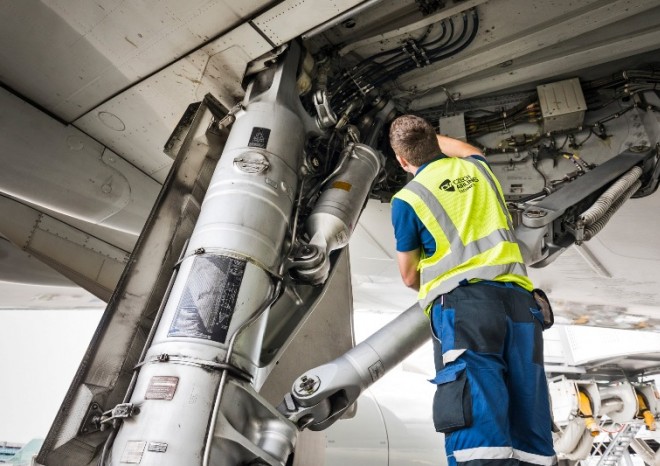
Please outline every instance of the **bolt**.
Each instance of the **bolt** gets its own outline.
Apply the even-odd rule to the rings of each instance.
[[[313,375],[311,376],[302,375],[298,380],[294,388],[294,392],[299,396],[308,396],[316,392],[320,388],[321,382],[318,377]]]
[[[306,376],[302,376],[301,379],[301,383],[299,384],[299,388],[308,392],[312,392],[315,388],[316,382],[315,380]]]
[[[194,252],[195,255],[200,255],[205,253],[205,249],[203,248],[197,248]]]
[[[538,218],[543,217],[547,215],[547,213],[548,212],[537,209],[530,209],[525,212],[525,216],[531,218]]]
[[[353,19],[351,18],[349,19],[348,19],[342,23],[342,26],[348,29],[355,27],[356,23],[357,22]]]
[[[157,361],[162,362],[168,362],[169,360],[169,355],[166,353],[164,353],[157,356]]]

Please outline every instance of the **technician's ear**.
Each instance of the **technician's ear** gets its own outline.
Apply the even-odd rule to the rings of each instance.
[[[400,156],[395,154],[397,160],[404,171],[412,173],[410,164],[407,160]]]

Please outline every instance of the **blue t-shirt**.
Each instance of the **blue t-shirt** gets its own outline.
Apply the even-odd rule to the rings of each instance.
[[[409,204],[401,199],[395,198],[391,202],[392,214],[392,221],[396,242],[396,250],[400,252],[406,252],[415,250],[422,247],[426,257],[431,256],[435,251],[436,247],[435,240]],[[431,163],[447,157],[443,154],[419,167],[416,175]],[[473,155],[472,157],[487,163],[486,159],[479,155]]]

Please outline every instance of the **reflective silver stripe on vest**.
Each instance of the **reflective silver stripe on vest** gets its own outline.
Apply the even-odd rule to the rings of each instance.
[[[418,181],[412,180],[405,188],[411,192],[417,195],[424,203],[438,222],[440,227],[450,241],[450,254],[435,263],[423,267],[420,275],[421,283],[425,284],[442,274],[464,263],[468,259],[492,248],[503,242],[516,242],[511,230],[503,228],[493,231],[487,236],[463,245],[458,230],[449,217],[445,209],[433,193],[425,186]],[[517,274],[526,276],[525,266],[520,263],[509,263],[511,264],[491,265],[480,267],[447,279],[429,291],[426,297],[419,302],[423,308],[429,304],[440,295],[452,290],[463,280],[468,280],[474,278],[491,279],[503,274]],[[503,204],[495,185],[488,173],[480,170],[496,194],[502,208]]]
[[[449,292],[460,285],[461,281],[468,280],[477,278],[482,279],[493,279],[500,275],[507,274],[512,274],[525,275],[519,263],[511,263],[507,264],[489,265],[481,267],[473,268],[463,273],[455,275],[449,278],[445,279],[439,284],[430,290],[424,298],[419,300],[420,306],[424,309],[434,301],[439,296]]]

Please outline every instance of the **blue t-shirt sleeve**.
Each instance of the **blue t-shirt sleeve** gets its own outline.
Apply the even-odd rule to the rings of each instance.
[[[477,154],[470,156],[471,157],[481,161],[487,164],[488,164],[488,162],[485,157],[481,155],[475,155]]]
[[[421,247],[420,239],[420,235],[417,227],[418,223],[417,216],[411,206],[406,202],[400,199],[394,198],[391,203],[392,213],[392,222],[394,229],[396,244],[396,250],[400,252],[406,252],[415,250]]]

